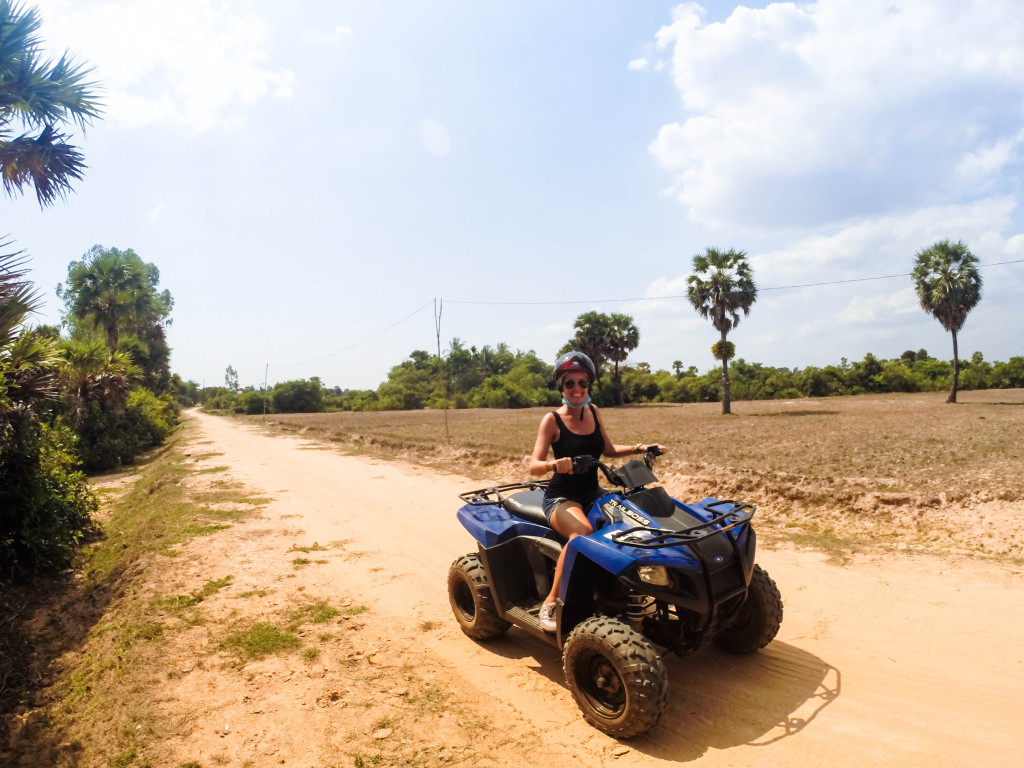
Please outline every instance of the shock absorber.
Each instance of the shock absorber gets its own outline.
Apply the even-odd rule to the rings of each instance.
[[[636,631],[641,632],[644,618],[646,614],[649,603],[652,599],[648,596],[641,595],[631,591],[627,598],[626,615],[628,624]]]

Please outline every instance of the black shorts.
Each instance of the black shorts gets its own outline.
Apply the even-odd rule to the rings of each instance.
[[[585,514],[589,513],[591,507],[596,500],[611,492],[598,486],[588,493],[578,496],[570,496],[572,497],[545,494],[543,498],[542,507],[546,518],[550,524],[552,514],[557,506],[567,501],[575,501],[580,504]]]

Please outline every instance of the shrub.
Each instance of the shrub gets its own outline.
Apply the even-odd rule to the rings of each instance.
[[[119,413],[104,407],[96,402],[90,403],[78,427],[79,450],[84,468],[90,472],[102,471],[122,465],[131,464],[137,455],[162,443],[177,423],[178,414],[177,405],[169,395],[158,397],[147,389],[139,388],[130,392],[124,410]]]
[[[321,412],[323,408],[323,390],[319,379],[315,377],[309,380],[298,380],[279,383],[274,387],[273,396],[274,411],[281,413],[308,413]],[[422,406],[416,404],[417,408]]]
[[[87,486],[85,476],[77,469],[78,461],[75,455],[75,435],[59,421],[51,427],[31,417],[13,419],[0,448],[0,579],[10,579],[40,571],[67,567],[71,562],[78,544],[94,527],[90,516],[98,507],[98,502]]]
[[[177,422],[179,413],[176,402],[168,395],[157,396],[147,388],[137,388],[128,395],[125,417],[129,424],[139,437],[143,450],[158,446],[163,443],[170,434]]]
[[[256,415],[273,412],[273,407],[270,394],[256,391],[244,391],[237,399],[234,410],[238,413],[244,413],[250,415]]]

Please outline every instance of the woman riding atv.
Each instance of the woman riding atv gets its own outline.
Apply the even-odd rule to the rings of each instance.
[[[553,471],[543,499],[543,510],[552,528],[570,540],[577,536],[587,536],[594,531],[587,519],[587,512],[595,500],[606,493],[599,486],[596,466],[579,476],[573,473],[573,457],[588,454],[598,459],[604,456],[615,458],[645,452],[647,444],[623,445],[612,443],[602,423],[599,411],[590,401],[589,389],[597,374],[591,358],[581,352],[573,351],[560,356],[554,366],[554,385],[562,394],[562,406],[541,419],[529,469],[536,477]],[[539,612],[540,623],[546,631],[554,632],[556,627],[554,616],[555,601],[559,590],[565,554],[564,547],[556,565],[551,589]],[[554,460],[548,460],[549,449],[553,452]],[[666,449],[659,445],[660,452]]]

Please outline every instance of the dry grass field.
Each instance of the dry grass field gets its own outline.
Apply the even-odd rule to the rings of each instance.
[[[732,416],[721,416],[719,404],[652,405],[603,410],[605,424],[616,443],[659,442],[669,447],[658,472],[669,491],[681,498],[739,498],[757,503],[761,529],[796,542],[824,547],[840,557],[862,547],[883,546],[1020,558],[1024,555],[1024,395],[1024,390],[961,391],[959,405],[945,404],[945,393],[934,393],[734,403]],[[258,424],[332,443],[346,451],[363,451],[457,471],[480,479],[482,485],[523,478],[523,460],[531,450],[542,409],[272,415],[250,418]]]

